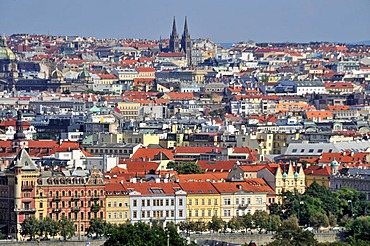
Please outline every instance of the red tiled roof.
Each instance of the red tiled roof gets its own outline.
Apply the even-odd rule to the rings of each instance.
[[[180,185],[182,188],[182,189],[186,191],[188,195],[191,194],[219,194],[219,193],[215,187],[209,182],[181,182]]]
[[[308,166],[304,171],[305,175],[325,176],[329,177],[331,173],[331,167],[329,166]]]
[[[120,163],[126,164],[127,168],[127,171],[131,173],[141,173],[139,174],[149,173],[149,171],[153,170],[157,170],[160,164],[155,162],[143,161],[139,161],[129,160],[127,161],[120,161]]]
[[[167,53],[162,53],[158,54],[158,57],[185,57],[185,55],[181,53],[174,53],[171,52]]]
[[[16,119],[14,118],[10,118],[10,119],[2,121],[1,123],[0,121],[0,128],[6,129],[10,126],[12,126],[15,130],[16,126]],[[23,121],[23,127],[24,129],[28,129],[31,125],[29,122],[25,121]]]
[[[201,153],[210,153],[213,151],[217,153],[221,153],[221,149],[223,148],[217,147],[204,147],[186,146],[178,146],[180,147],[176,147],[174,151],[175,154],[188,153],[200,154]]]
[[[154,73],[155,71],[155,69],[151,67],[137,67],[136,70],[140,73],[146,73],[150,72]]]
[[[222,171],[225,172],[229,172],[233,167],[237,161],[237,160],[218,161],[199,160],[197,163],[202,169],[208,172],[212,172],[216,171],[218,172]]]
[[[158,148],[140,148],[135,152],[131,158],[133,159],[137,159],[154,160],[159,160],[162,158],[164,161],[165,155],[169,160],[173,160],[174,159],[172,151],[168,149]]]
[[[101,78],[99,79],[117,79],[117,77],[113,74],[99,74],[97,75]]]
[[[165,94],[170,97],[172,99],[184,99],[188,100],[190,99],[194,99],[194,93],[192,92],[169,92]]]
[[[178,183],[174,183],[170,182],[166,183],[142,182],[144,183],[124,183],[123,185],[126,189],[129,192],[136,191],[146,195],[150,194],[154,194],[153,190],[159,190],[163,191],[160,193],[169,194],[174,194],[176,191],[181,189],[180,185]]]

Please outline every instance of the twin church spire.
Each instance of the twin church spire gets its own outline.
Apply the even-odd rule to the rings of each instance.
[[[181,40],[179,40],[179,36],[177,32],[176,23],[175,16],[173,20],[172,31],[170,35],[169,48],[170,53],[171,52],[178,53],[184,53],[186,56],[187,62],[189,66],[191,63],[191,53],[192,45],[190,36],[188,28],[187,20],[186,16],[185,19],[184,30],[182,35]]]

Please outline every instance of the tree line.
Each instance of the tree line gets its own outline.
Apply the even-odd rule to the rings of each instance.
[[[75,233],[76,229],[73,221],[69,219],[64,216],[58,221],[54,220],[50,217],[46,217],[40,221],[33,216],[29,216],[22,222],[21,227],[21,232],[20,232],[22,236],[29,236],[31,241],[35,239],[36,235],[42,238],[53,238],[58,235],[62,236],[64,240],[71,238]]]

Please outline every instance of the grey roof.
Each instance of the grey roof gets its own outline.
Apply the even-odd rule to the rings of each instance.
[[[290,143],[288,147],[285,152],[285,155],[292,156],[320,156],[324,152],[340,152],[348,150],[355,152],[367,151],[368,148],[370,148],[370,141],[350,141],[348,142],[344,142],[322,143]]]

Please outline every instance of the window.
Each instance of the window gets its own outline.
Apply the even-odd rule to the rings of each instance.
[[[133,200],[133,206],[136,207],[137,205],[137,200]]]
[[[43,203],[41,201],[39,204],[39,208],[43,208]]]
[[[314,149],[309,149],[309,153],[313,153],[314,151]]]
[[[230,205],[231,203],[230,198],[224,198],[224,205]]]
[[[231,215],[230,210],[224,210],[224,216],[227,217]]]
[[[137,211],[133,211],[133,218],[137,218]]]
[[[216,199],[214,199],[214,205],[218,205],[218,200]]]
[[[142,200],[142,207],[145,207],[145,200]]]
[[[198,205],[198,199],[195,199],[195,205]]]
[[[183,210],[179,210],[179,217],[183,217]]]
[[[192,199],[189,199],[189,205],[192,205]]]
[[[208,199],[208,205],[211,205],[211,199]]]
[[[262,198],[261,197],[257,197],[256,200],[257,205],[258,204],[262,204]]]
[[[179,199],[179,205],[182,206],[183,204],[183,199]]]
[[[111,202],[108,202],[107,206],[108,204],[108,207],[111,207]]]

